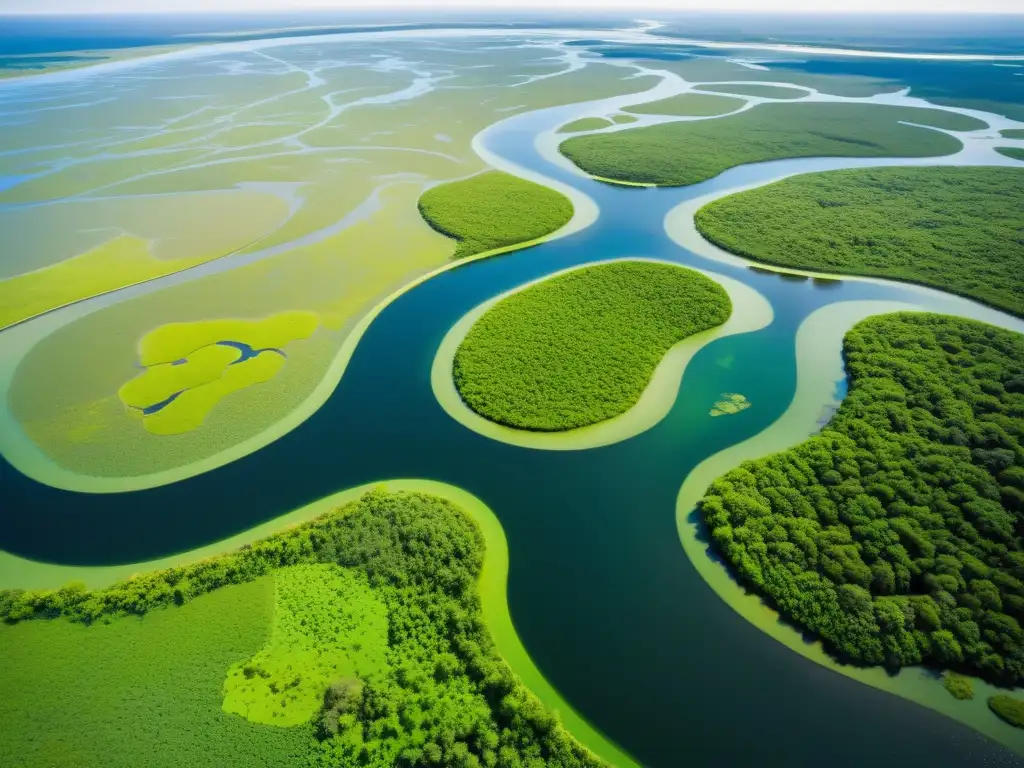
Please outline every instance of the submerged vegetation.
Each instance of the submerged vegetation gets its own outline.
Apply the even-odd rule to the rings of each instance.
[[[744,106],[745,100],[709,94],[689,93],[684,93],[656,101],[634,105],[626,108],[630,112],[640,114],[647,114],[685,116],[717,116],[732,112]]]
[[[373,491],[344,508],[226,556],[141,576],[95,593],[73,586],[50,592],[0,591],[0,627],[0,652],[7,663],[0,665],[1,713],[0,763],[33,766],[65,765],[275,765],[405,767],[425,765],[571,768],[603,764],[572,740],[556,718],[522,685],[496,651],[484,625],[477,583],[484,555],[483,537],[471,519],[449,502],[426,494]],[[328,684],[320,674],[320,701],[312,721],[285,728],[255,724],[221,709],[221,689],[229,667],[268,684],[260,696],[285,701],[305,684],[289,655],[320,654],[323,662],[343,647],[345,653],[365,653],[370,663],[349,665],[318,664],[316,672],[340,675]],[[350,621],[371,621],[366,638],[386,641],[382,660],[351,631]],[[274,623],[271,631],[272,583],[283,576]],[[231,676],[225,688],[229,703],[236,692]],[[386,608],[387,630],[383,626],[377,602]],[[342,606],[334,599],[339,590],[347,596]]]
[[[851,382],[847,398],[822,433],[790,450],[742,465],[711,484],[699,507],[713,542],[743,583],[765,597],[786,618],[819,636],[839,658],[893,668],[924,663],[967,671],[1000,683],[1024,683],[1024,559],[1018,521],[1024,510],[1024,335],[942,315],[901,313],[864,320],[847,334],[843,347]]]
[[[457,389],[468,406],[486,418],[511,427],[541,431],[561,431],[591,424],[622,414],[636,403],[668,349],[687,337],[727,321],[732,305],[723,287],[697,272],[670,264],[635,261],[621,261],[576,269],[553,277],[504,298],[488,310],[469,331],[455,354],[453,373]]]
[[[557,230],[570,221],[573,215],[572,202],[559,192],[499,171],[489,171],[464,180],[447,183],[428,190],[420,198],[419,209],[423,217],[435,230],[459,241],[453,258],[463,258],[495,249],[512,246],[540,238]]]
[[[951,154],[963,147],[959,140],[947,134],[899,122],[906,121],[955,130],[968,130],[985,125],[970,117],[930,109],[838,103],[764,104],[731,116],[713,120],[676,122],[615,132],[570,138],[561,144],[561,151],[585,172],[597,177],[663,185],[688,185],[707,180],[732,167],[748,163],[795,157],[921,157]]]
[[[699,232],[716,245],[748,258],[781,266],[906,280],[940,288],[1024,316],[1024,246],[1020,237],[1024,220],[1024,169],[997,167],[946,167],[912,168],[890,167],[834,171],[797,176],[711,202],[696,213],[695,222]]]

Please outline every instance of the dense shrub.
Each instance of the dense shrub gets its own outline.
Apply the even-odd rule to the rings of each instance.
[[[943,675],[943,685],[948,692],[955,698],[959,700],[968,700],[973,699],[974,695],[973,685],[970,678],[954,673],[950,672]]]
[[[490,171],[462,180],[439,185],[428,190],[420,198],[419,209],[422,216],[437,231],[459,241],[453,258],[463,258],[495,249],[527,242],[550,234],[570,221],[573,215],[572,202],[559,192],[502,172]]]
[[[851,382],[849,395],[823,432],[792,449],[742,465],[711,484],[699,507],[713,542],[744,584],[766,597],[785,617],[816,634],[841,658],[893,667],[923,663],[966,670],[992,680],[1014,684],[1024,681],[1024,565],[1020,529],[1024,506],[1024,336],[976,322],[929,314],[895,314],[865,320],[847,334],[843,347]]]
[[[990,709],[998,716],[1009,724],[1019,728],[1024,728],[1024,701],[1005,695],[998,695],[989,698],[987,703]]]
[[[805,174],[714,201],[696,212],[696,228],[710,241],[737,254],[763,262],[806,269],[878,276],[922,283],[974,298],[1018,315],[1024,315],[1024,168],[979,168],[957,167],[907,168],[893,167]]]
[[[669,264],[635,261],[622,261],[577,269],[541,282],[499,301],[477,321],[456,351],[453,373],[456,387],[468,406],[488,419],[509,426],[540,431],[559,431],[595,423],[622,413],[636,403],[668,349],[690,335],[722,324],[729,316],[732,304],[722,286],[697,272]]]

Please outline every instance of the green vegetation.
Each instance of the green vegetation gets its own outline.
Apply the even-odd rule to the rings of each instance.
[[[625,108],[630,112],[640,114],[672,115],[681,116],[717,116],[732,112],[744,106],[744,100],[715,95],[692,93],[685,93],[655,101],[636,105]]]
[[[1024,129],[1005,129],[1000,132],[1000,134],[1003,138],[1014,139],[1024,139]]]
[[[287,726],[305,723],[321,708],[325,689],[337,679],[366,679],[385,667],[384,653],[387,646],[387,609],[374,595],[364,579],[333,564],[294,565],[275,572],[276,597],[273,629],[269,642],[254,657],[232,665],[225,680],[223,709],[258,723]]]
[[[788,267],[876,276],[920,283],[964,295],[1024,317],[1024,250],[1021,246],[1021,232],[1024,225],[1024,169],[1000,167],[975,168],[957,167],[907,168],[891,167],[835,171],[797,176],[714,201],[698,211],[694,222],[703,236],[720,247],[755,260]]]
[[[5,693],[0,699],[0,764],[7,766],[109,766],[113,768],[220,766],[279,766],[295,764],[307,748],[308,734],[260,726],[221,710],[221,687],[227,666],[257,651],[269,636],[273,610],[273,576],[225,588],[179,607],[157,608],[143,617],[127,616],[86,624],[60,619],[23,622],[15,626],[0,626],[0,686]],[[73,588],[63,597],[55,596],[47,613],[84,595]]]
[[[751,404],[744,395],[737,393],[723,393],[718,401],[715,402],[712,408],[709,412],[710,416],[715,417],[734,414],[749,408]]]
[[[621,261],[576,269],[532,285],[499,301],[478,320],[456,351],[453,369],[455,385],[467,405],[485,418],[511,427],[541,431],[561,431],[596,423],[625,412],[636,403],[666,352],[679,341],[725,322],[731,311],[731,303],[723,287],[699,273],[670,264],[635,261]]]
[[[274,765],[406,767],[430,765],[569,768],[604,765],[572,740],[560,723],[526,690],[497,653],[483,623],[477,583],[484,557],[482,535],[471,519],[447,501],[424,494],[373,491],[341,509],[226,556],[141,576],[92,594],[74,586],[47,592],[0,591],[0,619],[15,626],[0,627],[0,682],[5,694],[0,702],[0,763],[34,766],[65,765],[167,765]],[[339,565],[368,587],[386,608],[388,626],[383,665],[370,664],[360,679],[346,671],[322,691],[322,707],[312,723],[285,728],[257,725],[221,710],[221,688],[227,668],[247,659],[269,660],[282,633],[270,631],[271,575],[286,567],[331,564],[292,572],[287,578],[309,577],[309,584],[286,587],[287,635],[322,652],[340,643],[328,627],[340,620],[323,612]],[[114,640],[125,660],[114,669],[82,657],[92,645],[107,638]],[[372,599],[351,581],[343,611]],[[151,632],[163,622],[174,625],[159,643]],[[376,608],[363,615],[378,622],[370,637],[381,629]],[[257,595],[246,604],[238,595]]]
[[[1024,148],[1016,147],[997,147],[996,151],[1012,159],[1024,161]]]
[[[924,663],[963,670],[1003,684],[1024,682],[1024,554],[1017,524],[1024,506],[1024,336],[977,322],[930,314],[900,313],[867,319],[845,336],[844,353],[851,382],[849,395],[822,433],[787,451],[742,465],[711,484],[699,507],[713,542],[743,583],[766,598],[785,618],[814,633],[841,659],[893,668]]]
[[[614,123],[619,124],[627,124],[635,122],[639,119],[634,116],[629,114],[624,114],[620,113],[613,116],[612,119]]]
[[[425,220],[437,231],[459,241],[453,258],[461,258],[538,239],[553,232],[569,222],[573,215],[573,204],[562,194],[541,185],[497,171],[489,171],[467,179],[437,186],[424,193],[419,201],[419,210]]]
[[[778,86],[758,84],[707,84],[696,86],[695,90],[719,92],[774,99],[799,99],[807,96],[807,92],[797,89]]]
[[[611,126],[613,123],[607,119],[596,117],[588,117],[573,121],[562,126],[558,129],[557,133],[572,133],[602,129]]]
[[[1016,698],[1006,695],[998,695],[989,698],[987,702],[990,710],[1003,720],[1013,726],[1019,728],[1024,728],[1024,702]]]
[[[690,185],[713,177],[729,168],[748,163],[795,157],[822,156],[857,157],[921,157],[951,154],[961,149],[962,143],[953,136],[898,122],[906,121],[959,130],[985,126],[972,118],[936,110],[874,105],[817,103],[767,104],[717,120],[678,122],[566,139],[560,150],[583,170],[594,176],[661,185]]]
[[[973,699],[974,695],[973,684],[970,678],[951,672],[947,672],[943,677],[943,685],[948,692],[955,698],[959,700],[968,700]]]

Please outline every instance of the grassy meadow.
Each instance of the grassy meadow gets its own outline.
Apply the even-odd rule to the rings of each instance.
[[[1020,241],[1024,206],[1024,169],[997,167],[945,167],[915,168],[887,167],[806,174],[716,200],[698,211],[694,219],[701,234],[716,245],[745,257],[775,265],[821,271],[875,276],[916,282],[963,295],[1024,317],[1024,250]]]
[[[727,321],[732,305],[723,287],[697,272],[668,264],[626,261],[581,268],[547,279],[501,300],[481,317],[465,337],[455,354],[453,373],[457,389],[468,406],[489,420],[516,428],[541,431],[561,431],[599,422],[623,413],[636,403],[666,352],[679,341]]]
[[[561,144],[561,151],[585,172],[598,177],[671,186],[683,186],[707,180],[732,167],[749,163],[795,157],[925,157],[953,154],[963,146],[958,139],[942,133],[899,123],[909,121],[954,130],[967,130],[984,125],[975,119],[935,110],[873,105],[816,103],[768,104],[716,120],[679,122],[636,128],[609,134],[569,138]]]

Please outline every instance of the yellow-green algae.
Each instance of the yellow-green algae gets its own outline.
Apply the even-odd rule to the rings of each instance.
[[[816,430],[825,406],[835,404],[833,393],[836,381],[843,376],[841,341],[846,332],[865,317],[888,312],[921,310],[917,305],[887,301],[849,301],[830,304],[810,314],[799,327],[796,338],[797,389],[789,408],[769,428],[702,461],[686,478],[677,497],[676,516],[677,528],[684,551],[702,578],[734,610],[769,636],[815,663],[859,681],[926,706],[973,728],[1024,755],[1024,734],[989,714],[985,698],[1001,690],[979,678],[970,678],[977,695],[974,700],[957,700],[941,690],[941,678],[921,667],[906,667],[895,675],[880,667],[859,667],[841,664],[828,654],[818,642],[810,642],[795,628],[781,621],[777,613],[763,603],[757,595],[746,592],[710,550],[694,510],[709,484],[745,460],[759,458],[795,445]]]
[[[153,365],[121,387],[118,394],[124,404],[142,410],[163,401],[176,393],[212,382],[221,376],[226,368],[240,356],[239,350],[232,347],[211,345],[196,350],[180,363],[172,362]]]
[[[305,723],[318,712],[323,702],[323,693],[331,681],[344,677],[364,678],[384,668],[388,634],[387,608],[373,592],[365,578],[334,564],[308,564],[287,567],[274,571],[275,605],[271,635],[266,645],[251,658],[237,662],[228,669],[224,687],[223,710],[244,717],[252,722],[285,727]]]
[[[670,349],[655,370],[636,405],[620,415],[602,422],[559,432],[538,432],[513,428],[495,423],[474,412],[464,403],[455,386],[452,374],[455,353],[465,336],[481,316],[497,303],[508,296],[566,272],[620,260],[614,259],[581,265],[559,271],[524,284],[482,303],[463,316],[449,331],[440,344],[431,368],[431,385],[436,399],[448,415],[469,429],[491,439],[522,447],[550,450],[580,450],[613,444],[637,435],[653,427],[667,415],[675,402],[686,366],[698,351],[716,339],[765,327],[772,321],[773,313],[770,303],[759,292],[732,278],[703,270],[695,270],[717,282],[727,291],[734,311],[724,324],[684,339]],[[628,260],[679,265],[665,260],[632,258]]]
[[[231,551],[289,527],[312,519],[355,500],[372,488],[382,488],[390,492],[414,491],[435,495],[450,501],[473,519],[481,529],[485,542],[486,552],[478,583],[484,620],[499,653],[529,690],[550,710],[557,714],[561,722],[575,739],[600,757],[618,768],[639,768],[638,763],[589,723],[566,702],[537,668],[517,634],[509,612],[507,593],[509,559],[507,541],[499,520],[481,500],[461,488],[430,480],[406,479],[367,484],[337,493],[230,538],[196,550],[149,562],[118,566],[62,566],[25,560],[0,550],[0,588],[54,589],[72,581],[81,581],[92,589],[103,587],[134,574],[191,563]]]
[[[709,413],[710,416],[715,417],[735,414],[750,407],[752,405],[743,394],[737,393],[723,393],[720,400],[716,401]]]

